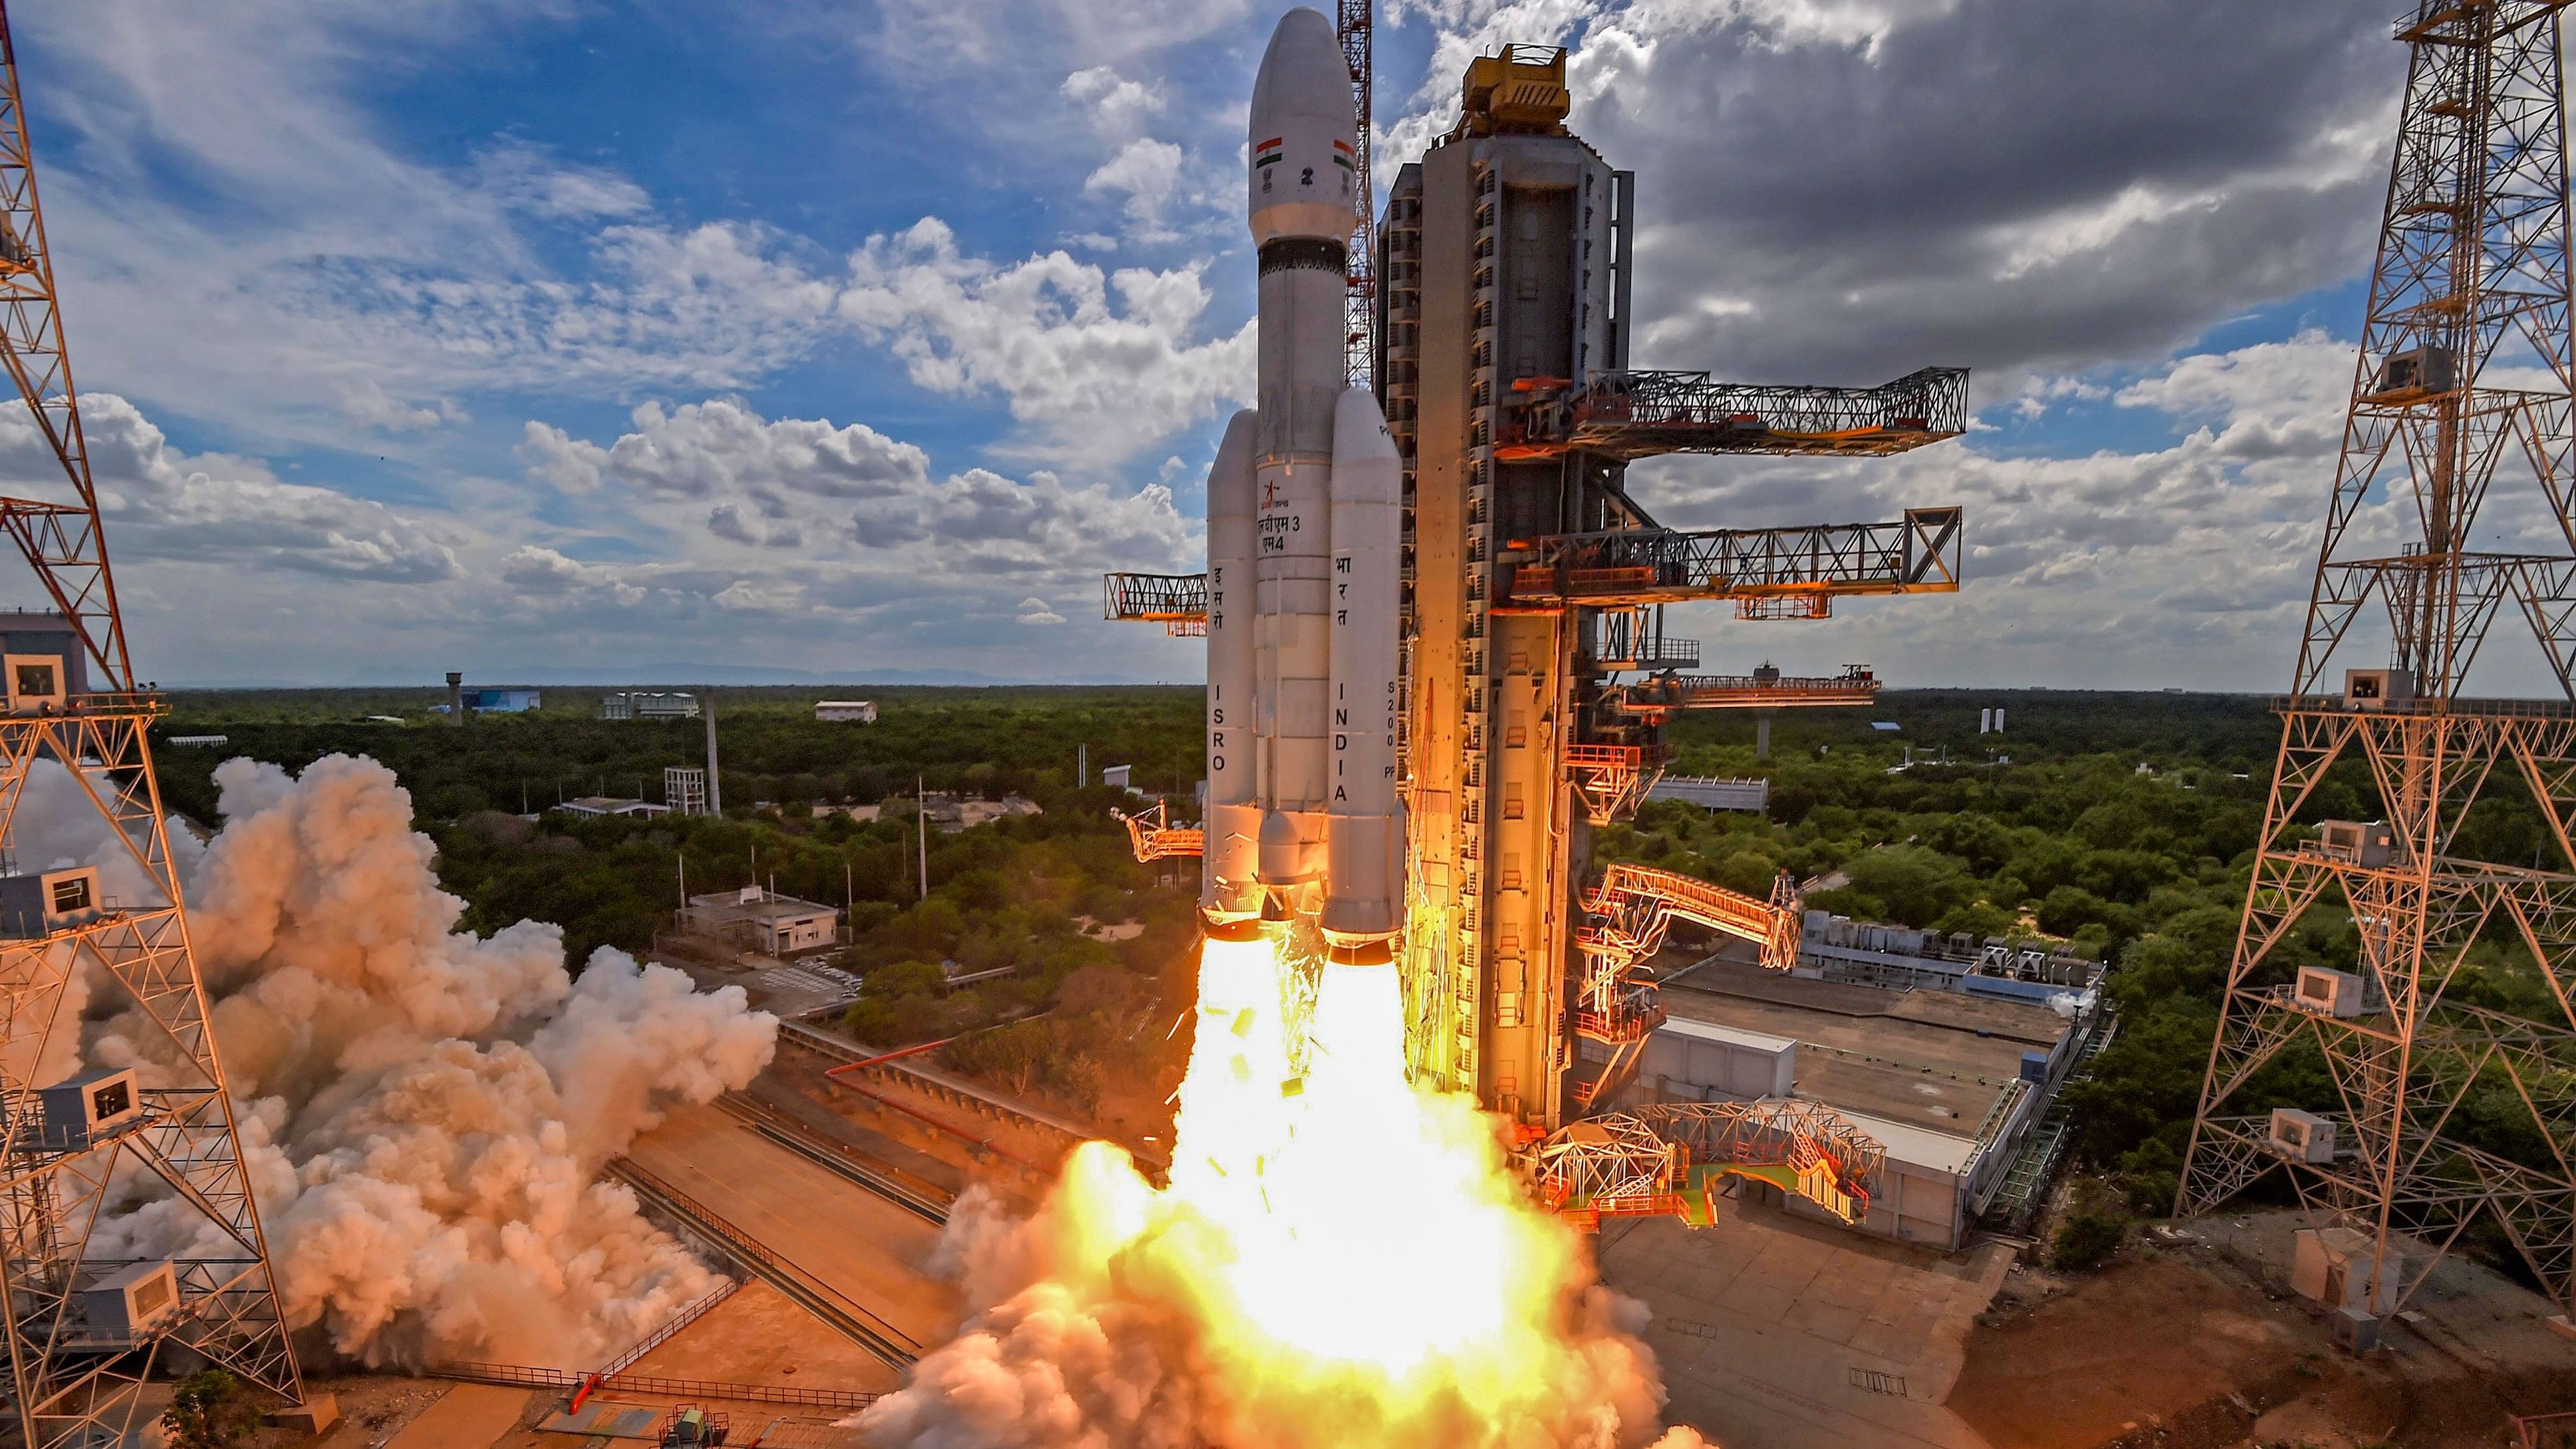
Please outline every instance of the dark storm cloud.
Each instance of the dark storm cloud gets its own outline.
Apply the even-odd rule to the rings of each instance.
[[[2060,369],[2159,356],[2233,313],[2350,277],[2366,265],[2404,59],[2379,9],[2332,0],[2070,4],[2060,0],[1970,0],[1946,11],[1915,4],[1868,41],[1785,40],[1741,18],[1694,24],[1659,4],[1598,15],[1580,44],[1577,128],[1615,164],[1640,171],[1639,365],[1692,366],[1778,380],[1875,381],[1935,360],[1995,370]]]

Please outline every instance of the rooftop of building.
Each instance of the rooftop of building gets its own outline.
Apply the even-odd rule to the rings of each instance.
[[[1787,976],[1744,963],[1714,959],[1664,983],[1662,997],[1668,1016],[1798,1041],[1797,1095],[1909,1126],[1972,1138],[2020,1073],[2023,1052],[2052,1052],[2075,1024],[2046,1007],[1933,990],[1897,991]]]
[[[581,813],[604,814],[655,813],[666,811],[667,807],[657,803],[622,797],[586,796],[565,801],[556,808]]]
[[[820,914],[836,914],[837,907],[763,891],[751,899],[744,899],[741,890],[689,896],[692,907],[728,921],[774,921],[803,919]]]

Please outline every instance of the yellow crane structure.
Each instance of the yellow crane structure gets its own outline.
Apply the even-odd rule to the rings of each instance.
[[[1575,1034],[1609,1046],[1614,1055],[1598,1075],[1577,1081],[1573,1091],[1585,1106],[1613,1095],[1641,1056],[1646,1039],[1664,1017],[1654,980],[1636,973],[1661,950],[1672,923],[1684,921],[1756,944],[1764,968],[1786,972],[1796,964],[1803,906],[1792,877],[1782,871],[1766,901],[1690,876],[1619,861],[1606,868],[1602,881],[1582,897],[1587,919],[1572,937],[1582,965],[1573,1017]]]

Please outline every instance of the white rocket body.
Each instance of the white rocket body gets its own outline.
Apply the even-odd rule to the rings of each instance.
[[[1202,905],[1212,919],[1249,919],[1259,914],[1260,897],[1255,877],[1255,853],[1261,821],[1257,774],[1255,609],[1256,503],[1253,462],[1256,414],[1246,409],[1230,419],[1208,481],[1207,794]]]
[[[1250,111],[1248,217],[1259,254],[1256,409],[1230,426],[1210,480],[1209,811],[1202,908],[1214,923],[1317,913],[1329,942],[1346,950],[1389,940],[1400,923],[1402,847],[1395,787],[1400,467],[1380,412],[1368,390],[1345,387],[1345,250],[1359,208],[1350,81],[1331,20],[1302,7],[1283,17],[1263,58]],[[1249,679],[1250,713],[1238,712]],[[1251,536],[1242,536],[1247,491]]]

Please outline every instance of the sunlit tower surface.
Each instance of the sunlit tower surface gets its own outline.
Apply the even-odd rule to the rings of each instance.
[[[0,835],[0,1116],[5,1125],[5,1179],[0,1181],[0,1252],[9,1374],[0,1437],[31,1446],[114,1444],[149,1420],[139,1390],[178,1344],[293,1405],[303,1398],[191,949],[146,736],[163,704],[134,678],[112,583],[41,219],[5,6],[0,7],[0,354],[63,474],[41,497],[0,497],[0,525],[19,546],[54,612],[0,617],[8,651],[0,666],[0,831],[15,821],[34,761],[71,765],[81,793],[128,852],[104,876],[145,881],[140,900],[102,895],[98,870],[52,870],[14,857],[14,832]],[[139,1072],[77,1072],[82,976],[96,1014],[102,993],[135,1012],[149,1035]],[[188,1256],[137,1259],[106,1230],[112,1179],[123,1202],[140,1175],[160,1178],[169,1214],[151,1235]]]
[[[2443,1251],[2479,1216],[2490,1213],[2562,1310],[2576,1307],[2576,794],[2576,519],[2571,519],[2571,290],[2559,0],[2420,0],[2394,31],[2411,49],[2408,78],[2347,422],[2291,694],[2276,705],[2285,725],[2254,872],[2179,1193],[2179,1211],[2208,1212],[2276,1170],[2366,1253],[2352,1259],[2359,1312],[2394,1313],[2422,1279],[2397,1234]],[[2534,637],[2563,697],[2546,701],[2471,698],[2464,681],[2506,604]],[[2453,853],[2461,825],[2482,797],[2526,795],[2545,823],[2545,855],[2507,865]],[[2479,941],[2527,951],[2548,1005],[2527,1018],[2471,998],[2461,971]],[[2353,973],[2295,969],[2276,956],[2300,918],[2315,910],[2348,912],[2360,946]],[[2321,1059],[2340,1104],[2331,1114],[2262,1114],[2266,1071],[2294,1051]],[[2332,775],[2377,795],[2382,822],[2318,822],[2317,790]],[[2533,538],[2490,542],[2476,525],[2492,496],[2500,519],[2538,518]],[[2459,1140],[2468,1114],[2526,1145],[2510,1157]]]

